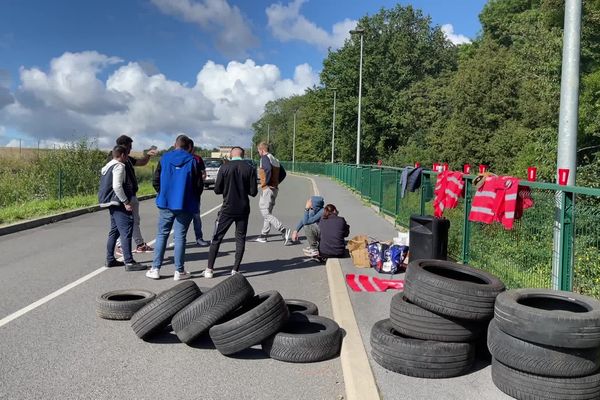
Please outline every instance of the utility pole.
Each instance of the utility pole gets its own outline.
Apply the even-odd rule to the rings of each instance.
[[[578,112],[580,48],[582,0],[565,0],[565,8],[562,65],[561,88],[557,158],[557,183],[562,183],[559,174],[561,170],[568,172],[566,184],[570,186],[576,183]],[[556,191],[556,201],[554,230],[552,284],[554,289],[571,290],[572,284],[574,257],[574,196],[572,192]]]
[[[331,162],[333,165],[334,161],[334,154],[335,132],[336,112],[336,89],[333,89],[333,95],[334,93],[333,102],[333,107],[332,128],[332,134],[331,153]]]
[[[293,130],[293,140],[292,159],[292,170],[295,171],[295,150],[296,130],[296,116],[297,110],[294,111]]]
[[[362,86],[362,75],[363,53],[363,38],[365,30],[361,28],[357,28],[350,31],[350,34],[360,34],[360,52],[359,75],[359,83],[358,106],[358,111],[357,134],[356,162],[356,166],[360,164],[360,149],[361,127],[361,108]]]

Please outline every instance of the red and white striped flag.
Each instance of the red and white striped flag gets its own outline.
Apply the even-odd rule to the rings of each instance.
[[[346,280],[348,285],[353,291],[376,292],[382,292],[390,289],[403,290],[404,286],[404,280],[386,280],[366,275],[346,274]]]

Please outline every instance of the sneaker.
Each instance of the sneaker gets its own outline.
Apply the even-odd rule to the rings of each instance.
[[[231,270],[231,274],[232,276],[235,275],[240,274],[242,273],[237,270]]]
[[[173,248],[175,247],[175,243],[173,242],[169,243],[168,242],[167,248]]]
[[[191,274],[189,272],[185,271],[181,272],[177,271],[175,271],[173,280],[176,281],[183,280],[191,278]]]
[[[267,243],[267,236],[265,235],[262,235],[258,236],[255,240],[255,242],[263,243]]]
[[[115,254],[117,257],[121,257],[123,256],[123,252],[121,247],[120,246],[116,246],[115,250]]]
[[[150,253],[154,251],[154,249],[150,246],[145,243],[140,244],[142,245],[135,246],[137,247],[131,252],[136,253]]]
[[[307,247],[302,250],[304,254],[308,256],[312,256],[312,253],[313,255],[315,251],[319,252],[318,251],[317,249],[310,248],[312,247]]]
[[[311,249],[311,250],[305,253],[308,257],[316,258],[319,257],[319,251],[315,249]]]
[[[125,263],[120,261],[114,260],[113,260],[109,262],[106,262],[105,266],[106,268],[119,267],[125,266]]]
[[[204,278],[209,278],[207,279],[213,278],[213,273],[214,273],[212,269],[208,269],[208,268],[204,270],[203,275]]]
[[[196,242],[196,244],[202,247],[206,247],[210,245],[210,242],[206,241],[202,239],[197,239]]]
[[[125,263],[125,270],[130,272],[133,271],[139,271],[146,270],[147,268],[147,266],[134,261],[133,263]]]
[[[160,275],[159,270],[158,268],[153,268],[149,270],[148,270],[145,275],[149,278],[152,279],[160,279]]]
[[[284,245],[286,245],[290,242],[291,234],[291,229],[287,228],[286,227],[282,233],[284,240]]]

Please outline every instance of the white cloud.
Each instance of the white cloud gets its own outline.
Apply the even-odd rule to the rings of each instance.
[[[250,48],[256,46],[258,42],[257,38],[253,35],[249,25],[243,16],[239,8],[228,4],[227,0],[151,0],[153,4],[159,8],[162,13],[179,18],[184,21],[197,24],[202,30],[212,32],[216,34],[216,47],[223,53],[228,56],[246,56],[246,51]]]
[[[308,0],[295,0],[285,6],[280,3],[270,5],[266,10],[268,21],[268,25],[275,37],[284,42],[295,40],[303,41],[315,46],[322,50],[326,50],[329,48],[336,49],[340,47],[344,44],[345,39],[349,37],[349,30],[354,29],[357,24],[356,20],[346,19],[333,25],[331,34],[310,21],[300,14],[300,7]]]
[[[109,148],[118,135],[125,133],[133,137],[135,142],[134,148],[141,149],[153,143],[160,147],[167,147],[172,144],[176,132],[188,132],[201,147],[213,147],[225,144],[247,145],[249,141],[251,124],[261,116],[266,102],[279,98],[301,93],[318,82],[318,76],[307,64],[297,65],[293,79],[283,79],[277,66],[269,64],[259,65],[249,59],[242,63],[233,61],[224,66],[208,61],[198,73],[193,87],[174,81],[159,73],[149,74],[143,66],[135,62],[123,63],[104,80],[99,79],[98,74],[109,66],[122,61],[95,52],[66,53],[51,61],[49,71],[43,71],[37,68],[21,68],[20,84],[14,95],[15,101],[0,110],[0,125],[32,138],[56,142],[76,140],[84,136],[97,139],[101,148]]]
[[[457,34],[454,32],[454,28],[452,24],[445,24],[443,25],[442,25],[441,29],[447,39],[455,45],[471,43],[471,39],[466,36],[461,34]]]

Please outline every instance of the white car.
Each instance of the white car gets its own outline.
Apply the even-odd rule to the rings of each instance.
[[[217,158],[204,158],[204,162],[206,170],[206,178],[204,181],[204,187],[207,188],[211,185],[214,186],[217,176],[219,170],[223,163],[223,159]]]

